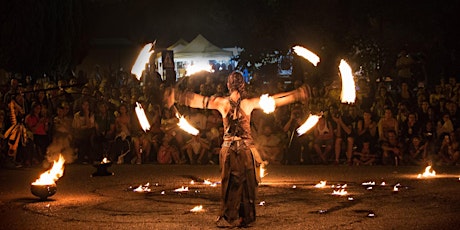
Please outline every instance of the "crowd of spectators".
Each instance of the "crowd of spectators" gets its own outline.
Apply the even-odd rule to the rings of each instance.
[[[58,154],[64,154],[68,163],[94,163],[106,158],[119,164],[143,164],[147,163],[170,164],[218,164],[223,128],[222,119],[218,111],[193,109],[179,106],[166,110],[162,104],[162,93],[166,85],[157,72],[146,72],[140,81],[126,73],[104,73],[96,67],[91,73],[81,72],[75,77],[53,81],[45,77],[34,80],[27,76],[23,82],[11,77],[8,87],[3,89],[0,114],[1,152],[2,163],[17,166],[33,166],[52,160]],[[423,165],[439,164],[444,165],[455,165],[459,163],[460,122],[459,118],[460,86],[455,77],[450,77],[432,86],[410,82],[396,76],[390,81],[369,82],[367,78],[359,78],[356,83],[358,89],[356,102],[352,104],[340,103],[340,79],[313,86],[309,104],[299,103],[277,108],[271,115],[257,110],[253,112],[251,125],[254,140],[262,158],[273,164]],[[225,81],[228,72],[218,71],[214,73],[202,73],[181,79],[178,86],[207,96],[225,96],[227,92]],[[257,97],[265,93],[271,94],[288,91],[303,84],[300,79],[288,84],[285,79],[277,79],[267,82],[261,80],[257,72],[247,84],[249,96]],[[312,130],[300,136],[295,131],[306,119],[310,113],[317,114],[321,112],[322,116],[319,122]],[[146,112],[151,128],[147,131],[142,130],[134,111],[137,102],[141,103]],[[179,128],[177,111],[201,132],[196,136],[192,136]]]

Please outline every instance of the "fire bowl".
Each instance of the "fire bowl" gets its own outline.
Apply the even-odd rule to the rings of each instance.
[[[98,176],[110,176],[114,174],[112,172],[108,172],[108,166],[109,168],[112,164],[112,162],[106,162],[108,163],[103,163],[93,164],[93,165],[96,169],[96,173],[95,171],[92,175],[93,177]]]
[[[45,200],[49,197],[55,194],[57,190],[57,188],[56,184],[43,185],[31,184],[31,193],[36,196],[40,198],[41,200]]]

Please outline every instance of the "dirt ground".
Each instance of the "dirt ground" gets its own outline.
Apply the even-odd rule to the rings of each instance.
[[[199,229],[217,229],[214,222],[218,214],[220,197],[219,166],[161,165],[150,164],[142,165],[113,165],[107,169],[115,175],[90,177],[97,169],[91,165],[66,165],[64,176],[57,181],[57,193],[46,200],[41,200],[33,195],[30,190],[30,184],[46,169],[40,168],[0,169],[0,229]],[[258,188],[257,219],[248,229],[425,229],[458,229],[460,222],[460,167],[434,167],[437,177],[429,179],[418,179],[417,174],[422,173],[424,168],[416,167],[372,166],[366,167],[301,165],[297,166],[269,165],[262,183]],[[333,191],[346,184],[346,195],[332,195]],[[148,183],[150,191],[139,193],[132,190]],[[321,181],[327,181],[324,188],[314,187]],[[175,192],[183,186],[188,187],[188,192]],[[193,207],[202,205],[202,211],[192,212]],[[367,182],[375,182],[375,186],[363,186]],[[399,192],[393,191],[396,184]],[[203,182],[208,180],[212,185]]]

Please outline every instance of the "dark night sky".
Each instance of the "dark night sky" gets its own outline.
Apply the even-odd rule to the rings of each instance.
[[[136,44],[157,40],[157,47],[166,47],[183,38],[189,41],[197,35],[202,34],[217,46],[224,47],[238,46],[244,48],[254,55],[275,50],[287,51],[292,45],[301,44],[328,55],[345,53],[359,39],[375,42],[394,54],[406,45],[413,51],[427,52],[435,58],[449,56],[449,62],[457,63],[460,38],[457,31],[460,27],[459,12],[459,3],[448,1],[442,3],[432,0],[425,1],[403,0],[378,1],[360,0],[323,0],[319,1],[291,0],[187,0],[160,1],[152,0],[62,0],[58,1],[40,0],[16,0],[3,2],[0,8],[0,68],[16,71],[23,69],[28,72],[38,72],[78,64],[87,52],[91,40],[98,38],[125,38]]]

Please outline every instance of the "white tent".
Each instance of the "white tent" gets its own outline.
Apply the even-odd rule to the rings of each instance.
[[[181,39],[172,45],[167,48],[167,50],[172,50],[175,64],[175,68],[177,77],[183,77],[185,73],[185,68],[190,65],[195,65],[197,64],[204,65],[216,63],[228,65],[228,64],[233,56],[234,55],[232,51],[225,50],[216,46],[210,42],[204,37],[200,34],[189,43],[188,44],[185,40]],[[161,73],[163,71],[161,61],[161,53],[159,53],[156,60],[159,72]]]

